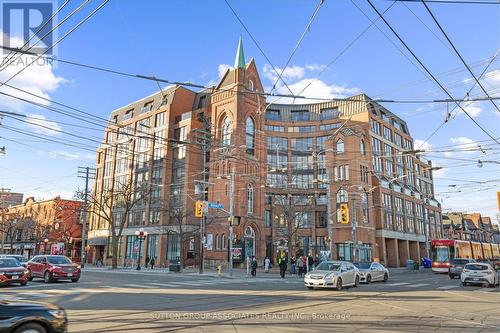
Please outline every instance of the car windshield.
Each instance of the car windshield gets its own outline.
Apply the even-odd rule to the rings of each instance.
[[[48,257],[48,262],[51,264],[71,264],[72,262],[67,257],[61,256],[57,256],[53,257]]]
[[[316,268],[316,270],[333,271],[339,270],[341,265],[339,264],[341,263],[335,263],[321,262]]]
[[[0,258],[0,267],[6,268],[7,267],[17,267],[19,266],[19,262],[16,259],[12,258]]]
[[[357,268],[362,269],[369,269],[371,267],[371,263],[356,263],[354,264]]]
[[[472,270],[480,271],[481,270],[486,270],[489,268],[485,265],[475,264],[467,264],[465,267],[465,269]]]
[[[467,264],[469,261],[466,259],[455,259],[453,262],[454,265],[462,265],[462,266]]]

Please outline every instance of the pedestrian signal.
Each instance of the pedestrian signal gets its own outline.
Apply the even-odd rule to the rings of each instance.
[[[342,204],[340,204],[340,223],[343,224],[348,224],[349,222],[349,211],[347,202]]]
[[[195,217],[203,217],[203,202],[201,201],[196,201],[195,206]]]

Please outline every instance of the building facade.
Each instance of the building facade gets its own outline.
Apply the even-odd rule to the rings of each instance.
[[[179,86],[170,87],[112,112],[103,144],[97,152],[97,173],[94,190],[97,196],[125,183],[147,191],[147,198],[128,213],[128,218],[119,242],[118,260],[125,265],[139,258],[157,257],[160,265],[165,265],[183,255],[187,265],[199,263],[202,240],[205,265],[226,264],[228,257],[229,223],[234,229],[233,254],[235,265],[239,265],[248,257],[255,256],[260,262],[267,256],[274,260],[279,255],[295,256],[309,254],[328,257],[331,249],[333,258],[357,261],[377,260],[391,266],[404,266],[407,259],[419,259],[427,254],[429,239],[442,237],[441,207],[434,197],[432,164],[417,154],[406,122],[363,94],[339,100],[303,105],[269,104],[262,94],[264,90],[254,59],[246,63],[240,41],[234,66],[226,71],[217,86],[197,93]],[[89,223],[90,260],[110,260],[110,229],[105,220],[93,214]],[[200,231],[200,218],[193,216],[197,199],[219,204],[224,208],[206,208],[204,215],[204,229]],[[139,248],[135,234],[141,228],[148,233],[144,247]],[[174,214],[177,207],[183,212],[181,218]],[[112,208],[114,214],[120,214],[120,209]]]
[[[488,243],[496,243],[500,244],[500,233],[498,224],[492,223],[491,217],[483,216],[479,213],[446,212],[448,213],[443,213],[443,234],[445,238],[454,239],[465,240]]]
[[[65,200],[58,197],[49,200],[37,201],[32,197],[28,197],[24,203],[11,206],[5,209],[0,221],[2,233],[1,253],[10,253],[21,254],[28,258],[38,254],[61,254],[66,255],[76,261],[80,261],[81,245],[81,232],[82,226],[80,222],[80,212],[82,208],[82,202],[70,200]]]

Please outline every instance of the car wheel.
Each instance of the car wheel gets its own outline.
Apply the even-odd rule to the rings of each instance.
[[[366,281],[368,284],[371,283],[371,278],[372,280],[371,275],[367,275]]]
[[[78,282],[80,278],[72,278],[71,281],[75,283],[76,282]]]
[[[30,269],[29,272],[29,281],[32,281],[33,279],[34,278],[32,273]]]
[[[468,284],[466,282],[462,282],[462,286],[466,286]]]
[[[26,281],[22,282],[19,284],[22,286],[26,286],[28,282]]]
[[[358,277],[360,276],[356,276],[355,281],[353,287],[358,287],[360,278]]]
[[[386,272],[384,275],[383,281],[384,283],[388,281],[388,275]]]
[[[453,274],[449,274],[449,278],[452,279],[454,279],[454,275]]]
[[[45,283],[50,283],[51,281],[52,280],[50,276],[49,271],[47,271],[44,273],[44,277],[43,278]]]
[[[338,278],[337,281],[335,288],[335,290],[340,291],[342,290],[342,279],[340,278]]]
[[[314,287],[308,286],[306,286],[307,289],[312,290],[313,288]]]
[[[13,333],[47,333],[47,331],[44,327],[37,323],[27,323],[17,328]]]

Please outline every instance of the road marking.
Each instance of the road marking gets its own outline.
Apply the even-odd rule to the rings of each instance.
[[[443,290],[447,290],[456,288],[460,288],[459,287],[458,285],[447,285],[449,286],[444,286],[438,287],[438,289]]]
[[[406,287],[413,288],[417,288],[427,286],[428,286],[430,285],[426,283],[423,283],[419,284],[415,284],[409,285]]]
[[[497,290],[494,288],[481,288],[473,291],[477,292],[491,292]]]
[[[124,286],[128,288],[143,288],[150,289],[155,287],[151,286],[150,286],[138,284],[125,284]]]
[[[399,286],[408,285],[411,283],[407,282],[400,282],[396,283],[391,283],[387,285],[389,286]]]

